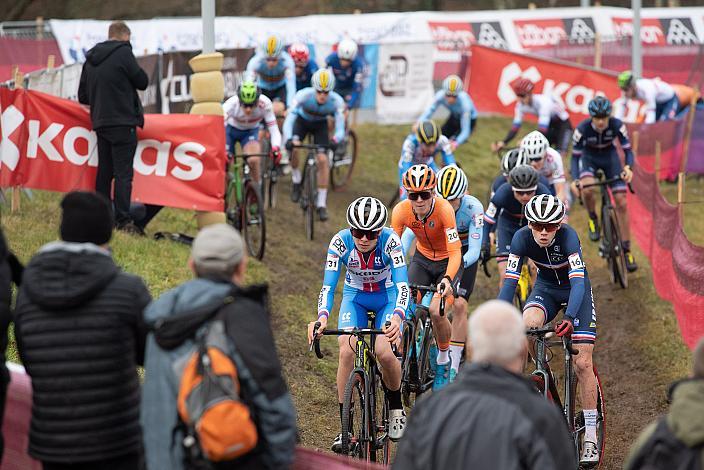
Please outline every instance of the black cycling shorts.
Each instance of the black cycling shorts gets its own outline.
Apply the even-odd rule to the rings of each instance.
[[[408,269],[409,284],[424,285],[437,284],[441,281],[445,274],[447,269],[448,259],[438,261],[434,261],[429,259],[416,250]],[[458,297],[458,291],[463,274],[462,263],[458,271],[451,283],[454,296]]]
[[[469,300],[474,288],[478,267],[478,261],[463,270],[462,276],[457,290],[458,296],[464,298],[465,300]]]
[[[459,117],[451,114],[443,125],[441,129],[441,133],[449,139],[456,138],[460,134],[461,130],[461,123]],[[470,119],[470,125],[471,133],[475,132],[477,118]]]
[[[572,138],[572,133],[573,129],[569,119],[564,121],[563,121],[555,117],[550,122],[546,137],[548,140],[550,145],[555,148],[564,156],[568,150],[570,142]]]
[[[308,135],[312,135],[316,145],[325,146],[329,145],[329,132],[327,120],[313,121],[309,121],[299,116],[298,116],[293,124],[292,138],[296,137],[302,142]]]
[[[278,101],[283,103],[286,108],[287,100],[287,91],[285,85],[278,88],[269,90],[265,89],[261,89],[261,93],[269,98],[272,102]]]

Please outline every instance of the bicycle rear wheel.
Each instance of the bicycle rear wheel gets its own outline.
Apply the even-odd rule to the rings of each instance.
[[[260,157],[261,165],[260,164],[261,180],[262,202],[265,208],[270,207],[269,202],[269,193],[271,185],[271,174],[270,167],[272,164],[272,160],[269,155],[270,151],[270,142],[266,139],[260,140],[260,152],[269,156],[265,157]]]
[[[240,212],[240,206],[237,197],[236,185],[234,181],[228,181],[227,186],[225,200],[225,208],[226,222],[237,230],[241,230],[242,226],[242,216]]]
[[[333,190],[338,191],[344,189],[349,182],[352,174],[357,157],[357,137],[355,132],[350,129],[347,133],[346,139],[344,143],[345,147],[343,151],[339,149],[333,152],[333,155],[330,170],[330,179]]]
[[[403,360],[402,365],[401,388],[402,398],[404,406],[410,408],[413,406],[412,393],[413,384],[417,383],[418,379],[417,348],[416,350],[415,332],[417,324],[415,318],[411,321],[406,321],[404,325],[402,345],[403,347]]]
[[[613,277],[623,289],[628,288],[628,281],[625,254],[621,244],[620,227],[617,215],[615,209],[611,208],[609,212],[610,221],[611,239],[613,242],[610,259],[610,267],[613,272]]]
[[[606,412],[602,386],[597,370],[593,368],[597,383],[597,447],[599,450],[599,463],[596,468],[599,468],[604,460],[604,456],[606,432]],[[575,425],[575,436],[578,452],[581,455],[585,430],[584,414],[580,411],[576,416]]]
[[[264,210],[264,206],[261,199],[261,194],[258,185],[252,181],[245,182],[244,197],[244,201],[242,213],[242,230],[248,249],[250,255],[262,261],[265,252],[266,232],[266,227]]]
[[[348,455],[361,459],[370,459],[370,443],[368,429],[368,417],[367,413],[368,405],[366,401],[365,382],[365,376],[358,370],[354,370],[346,384],[343,404],[342,417],[342,454]]]
[[[304,212],[304,221],[306,236],[308,240],[314,240],[314,226],[315,208],[317,196],[317,183],[316,166],[306,164],[304,179],[304,186],[301,202]]]
[[[381,374],[377,372],[375,383],[375,397],[374,410],[369,415],[374,419],[370,426],[373,431],[372,436],[374,445],[371,454],[371,460],[386,465],[390,465],[391,449],[391,441],[388,435],[389,419],[389,407],[382,381]]]

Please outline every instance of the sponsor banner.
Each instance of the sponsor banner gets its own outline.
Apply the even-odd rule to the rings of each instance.
[[[2,114],[2,139],[0,143],[0,186],[16,186],[62,192],[80,189],[94,190],[98,161],[96,133],[91,130],[90,118],[87,109],[75,102],[28,90],[10,90],[2,88],[0,92],[0,110]],[[146,114],[144,130],[138,130],[139,141],[134,160],[134,183],[132,197],[136,201],[173,207],[211,211],[223,211],[226,158],[222,116],[185,115],[163,116]]]
[[[596,30],[594,22],[591,17],[565,18],[558,18],[553,18],[522,20],[514,20],[513,23],[519,43],[523,50],[531,50],[546,47],[553,47],[563,42],[567,41],[577,44],[589,44],[594,42]]]
[[[15,79],[12,75],[13,69],[16,65],[22,73],[26,73],[45,68],[50,54],[55,56],[55,66],[59,66],[63,63],[62,58],[57,42],[53,39],[17,39],[10,37],[0,37],[0,81]]]
[[[681,17],[677,18],[642,18],[641,23],[641,30],[640,34],[642,43],[646,46],[655,45],[670,45],[674,46],[693,45],[697,45],[701,42],[697,35],[691,19],[686,17]],[[632,18],[627,17],[618,17],[614,16],[612,20],[615,35],[618,37],[633,37],[633,32]]]
[[[378,71],[378,64],[379,48],[378,44],[368,44],[360,47],[359,53],[363,58],[365,66],[364,69],[364,76],[363,89],[361,95],[359,104],[360,108],[374,108],[376,105],[376,95]]]

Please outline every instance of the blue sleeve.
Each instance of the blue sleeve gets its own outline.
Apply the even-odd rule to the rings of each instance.
[[[287,102],[286,104],[289,109],[293,105],[294,99],[296,92],[296,83],[295,68],[295,64],[292,58],[288,54],[282,55],[286,65],[285,77],[286,81]]]
[[[416,238],[414,232],[410,228],[406,227],[403,233],[401,238],[401,242],[403,247],[403,252],[407,254],[409,250],[412,243]]]
[[[246,72],[249,73],[257,73],[257,70],[260,62],[260,58],[259,54],[255,54],[249,61],[247,64],[246,68]]]
[[[343,142],[345,135],[345,121],[344,114],[345,106],[344,99],[338,95],[333,91],[331,98],[336,100],[335,107],[334,115],[335,125],[335,137],[338,142]]]
[[[459,145],[465,142],[469,137],[471,133],[471,114],[473,109],[473,105],[469,97],[466,93],[459,95],[458,99],[462,100],[461,102],[462,108],[462,112],[460,120],[461,126],[461,130],[456,140],[457,144]]]
[[[482,204],[476,198],[472,198],[471,219],[469,226],[467,251],[463,258],[465,268],[472,265],[479,259],[483,238],[483,228],[484,224],[483,217],[484,213]]]
[[[495,231],[497,218],[502,206],[500,202],[501,196],[501,187],[494,195],[493,195],[485,212],[483,217],[484,221],[483,232],[483,247],[489,247],[489,234]]]
[[[394,313],[398,315],[403,321],[405,318],[405,314],[409,306],[410,296],[410,290],[408,284],[407,266],[403,252],[403,248],[399,239],[392,229],[388,229],[391,233],[385,244],[384,253],[389,258],[385,261],[391,265],[391,271],[392,281],[397,289],[397,296],[395,304]]]
[[[445,93],[441,90],[435,94],[433,101],[427,109],[421,115],[418,120],[423,121],[428,120],[433,115],[437,108]]]
[[[581,251],[579,240],[576,234],[572,229],[566,241],[565,252],[570,254],[568,256],[569,270],[568,274],[570,283],[570,294],[568,300],[568,304],[565,313],[566,316],[572,319],[576,318],[580,308],[586,291],[585,280],[586,273]]]
[[[336,56],[336,55],[334,52],[330,54],[325,58],[325,64],[326,68],[332,67],[334,65],[333,62]]]
[[[364,67],[360,59],[356,58],[352,65],[353,69],[354,82],[350,100],[348,104],[349,108],[355,108],[360,97],[362,89],[362,87]]]
[[[515,293],[515,289],[519,280],[523,262],[523,250],[522,232],[519,230],[514,234],[506,266],[504,281],[499,294],[498,299],[511,303]]]
[[[449,152],[442,151],[443,165],[443,166],[454,165],[456,164],[456,159],[455,161],[454,155],[451,151]]]
[[[628,134],[627,128],[625,124],[619,120],[615,118],[611,118],[614,127],[621,145],[622,149],[624,150],[625,160],[626,165],[633,166],[634,162],[634,156]]]
[[[284,145],[290,139],[292,138],[293,124],[297,118],[297,114],[298,104],[296,104],[288,110],[283,126],[283,137]]]
[[[349,251],[342,237],[340,232],[333,237],[328,247],[324,270],[324,278],[318,301],[318,318],[322,315],[329,315],[334,303],[334,297],[335,291],[339,278],[342,266],[346,261]]]
[[[572,153],[570,165],[570,169],[571,175],[573,179],[579,179],[579,160],[584,150],[584,126],[582,122],[575,130],[573,133],[573,140]]]

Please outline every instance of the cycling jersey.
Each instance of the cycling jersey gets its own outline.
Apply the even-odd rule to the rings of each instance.
[[[258,77],[258,87],[264,90],[274,90],[285,87],[286,91],[286,103],[287,107],[291,106],[296,92],[295,71],[295,65],[292,59],[288,53],[282,52],[279,57],[277,63],[272,67],[267,66],[266,56],[261,53],[256,53],[249,61],[246,68],[246,72],[251,73],[256,73]]]
[[[634,157],[628,137],[626,125],[616,118],[610,118],[607,127],[602,131],[598,131],[594,126],[591,119],[586,119],[579,124],[573,135],[573,146],[571,168],[573,176],[594,176],[595,166],[604,170],[608,179],[617,176],[621,170],[621,163],[614,142],[617,138],[624,151],[626,164],[632,166],[634,162]],[[618,187],[625,187],[624,183],[619,183]]]
[[[558,151],[550,147],[549,146],[544,157],[544,163],[542,168],[538,171],[540,175],[545,177],[548,182],[548,186],[551,186],[554,192],[554,184],[564,183],[566,181],[563,164],[562,157]]]
[[[392,226],[397,235],[401,236],[406,228],[411,228],[417,239],[416,250],[431,261],[449,260],[446,270],[446,275],[451,278],[455,277],[461,267],[461,244],[455,219],[455,213],[449,202],[439,197],[433,197],[430,211],[423,220],[418,219],[414,213],[410,201],[405,200],[396,205],[392,212]]]
[[[260,95],[256,106],[252,108],[251,114],[247,115],[240,104],[239,97],[236,95],[228,99],[223,105],[223,109],[226,126],[230,126],[238,130],[258,130],[262,121],[266,124],[270,134],[271,145],[277,147],[281,147],[281,135],[277,125],[276,118],[274,114],[271,100],[265,96]]]
[[[362,90],[364,64],[358,55],[347,68],[343,68],[340,62],[337,52],[332,52],[326,59],[326,67],[331,68],[335,78],[335,91],[343,97],[349,108],[353,108],[357,106]]]
[[[451,146],[448,138],[443,135],[439,138],[432,155],[424,155],[421,144],[415,134],[409,134],[405,140],[402,147],[401,157],[398,164],[399,170],[399,182],[402,180],[402,175],[412,166],[418,164],[425,164],[431,167],[436,173],[439,169],[435,163],[435,157],[439,154],[442,156],[443,166],[455,164],[455,160]],[[405,198],[405,192],[400,182],[401,198]]]
[[[363,254],[355,246],[350,229],[341,230],[332,239],[328,248],[323,285],[319,296],[318,307],[318,315],[329,315],[334,303],[334,295],[341,271],[341,265],[346,265],[346,272],[343,293],[343,301],[367,304],[374,301],[389,299],[393,309],[393,314],[398,314],[403,321],[410,299],[406,264],[400,240],[391,228],[385,227],[379,235],[377,245],[371,253]],[[347,322],[351,320],[349,311],[353,306],[341,307],[340,322]],[[382,326],[387,319],[379,315],[377,319]],[[363,318],[364,324],[355,326],[366,326],[366,309]],[[380,305],[386,306],[386,301]],[[364,296],[356,298],[360,294]]]
[[[287,114],[283,127],[284,141],[291,139],[294,122],[299,118],[313,122],[318,122],[327,121],[328,116],[334,116],[335,122],[335,137],[338,142],[342,142],[345,136],[344,107],[344,101],[337,93],[333,92],[329,94],[326,102],[322,105],[317,102],[316,97],[316,92],[314,88],[308,87],[296,93],[293,103]]]
[[[439,106],[445,107],[449,110],[451,119],[453,117],[459,120],[461,125],[461,129],[455,140],[458,145],[464,143],[470,136],[472,129],[471,121],[477,119],[477,111],[469,94],[465,91],[460,91],[457,96],[455,103],[451,105],[447,102],[447,98],[444,90],[440,90],[435,95],[434,100],[421,116],[418,121],[424,121],[430,119]]]
[[[672,86],[665,82],[659,79],[650,79],[640,78],[635,81],[636,96],[635,99],[645,102],[645,123],[653,123],[659,120],[674,118],[669,114],[674,104],[675,112],[679,104],[679,102]],[[622,92],[622,99],[614,112],[614,116],[619,119],[623,119],[626,111],[626,105],[628,100]],[[660,111],[658,114],[658,107]]]
[[[296,74],[296,90],[299,91],[304,88],[311,86],[311,80],[312,76],[319,68],[317,64],[313,60],[309,60],[305,67],[301,68],[301,73]]]

